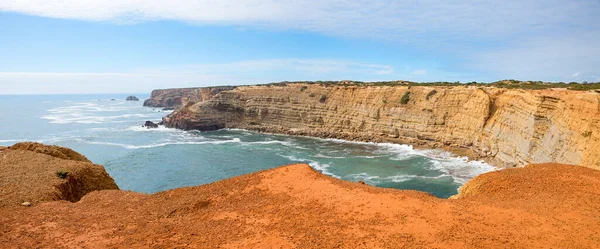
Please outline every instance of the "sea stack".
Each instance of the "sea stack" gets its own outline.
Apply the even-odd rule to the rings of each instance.
[[[131,95],[130,97],[129,95],[126,99],[126,101],[139,101],[139,99],[135,96]]]

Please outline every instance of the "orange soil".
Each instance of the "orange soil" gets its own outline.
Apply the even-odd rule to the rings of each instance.
[[[35,204],[48,201],[57,200],[77,201],[86,194],[92,191],[106,189],[119,189],[114,181],[107,173],[103,167],[92,163],[82,155],[70,149],[56,146],[49,146],[37,143],[19,143],[7,148],[0,148],[0,207],[10,205],[20,205],[25,202]],[[59,178],[56,173],[60,172],[67,172],[64,178]]]
[[[554,164],[531,165],[525,168],[510,169],[488,173],[476,178],[463,187],[458,199],[439,199],[422,192],[385,189],[343,181],[320,174],[307,165],[297,164],[259,172],[196,187],[175,189],[150,195],[126,191],[108,190],[92,192],[76,203],[60,201],[42,203],[31,207],[11,206],[0,208],[0,248],[24,247],[139,248],[334,248],[600,248],[600,172],[583,167]]]

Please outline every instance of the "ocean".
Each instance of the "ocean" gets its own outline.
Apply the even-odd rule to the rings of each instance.
[[[99,95],[46,95],[0,96],[0,117],[3,121],[0,127],[0,146],[8,146],[21,141],[34,141],[68,147],[83,154],[95,163],[103,165],[121,189],[148,193],[152,193],[182,187],[199,185],[292,163],[306,163],[324,174],[349,181],[361,181],[379,187],[425,191],[443,199],[456,194],[459,187],[477,175],[496,169],[482,161],[471,161],[444,151],[429,149],[416,149],[409,145],[381,143],[352,142],[337,140],[267,134],[231,129],[209,132],[184,131],[162,127],[155,129],[147,129],[142,126],[147,119],[157,122],[170,112],[157,108],[142,107],[143,100],[149,98],[148,94],[135,94],[141,101],[124,101],[129,94],[103,94]]]

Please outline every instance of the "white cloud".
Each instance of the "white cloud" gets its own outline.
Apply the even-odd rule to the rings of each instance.
[[[544,80],[566,80],[574,72],[581,70],[587,74],[598,74],[600,48],[597,44],[600,39],[600,2],[589,0],[566,1],[562,0],[533,0],[511,1],[481,0],[477,1],[414,0],[304,0],[292,1],[270,0],[169,0],[63,0],[59,1],[39,0],[1,0],[0,10],[48,17],[131,24],[141,22],[160,20],[174,20],[200,25],[217,25],[240,26],[262,29],[309,31],[327,35],[376,40],[422,48],[445,57],[452,57],[462,63],[447,66],[477,70],[484,74],[492,73],[493,77]],[[329,65],[325,64],[317,67],[323,71],[338,70],[340,65]],[[383,75],[394,73],[388,68],[382,68],[375,71]],[[301,68],[303,63],[296,63]]]
[[[219,85],[233,85],[256,84],[292,80],[333,80],[350,79],[366,81],[376,79],[381,75],[393,72],[393,68],[385,65],[368,64],[346,61],[315,59],[298,59],[290,58],[285,59],[251,60],[217,64],[181,65],[157,68],[148,68],[125,72],[97,73],[63,73],[41,72],[0,72],[0,85],[3,89],[3,94],[38,94],[61,93],[89,93],[108,92],[112,93],[135,92],[148,92],[155,88],[189,87]]]
[[[439,37],[451,37],[455,39],[477,37],[492,38],[522,33],[527,31],[552,30],[558,25],[568,25],[589,24],[597,13],[594,11],[600,4],[593,1],[542,1],[534,0],[512,1],[458,1],[432,0],[415,1],[409,0],[384,1],[362,0],[347,1],[339,0],[309,0],[291,1],[269,0],[172,0],[168,1],[156,0],[65,0],[59,1],[37,0],[3,0],[0,4],[0,10],[51,17],[97,21],[108,21],[124,23],[131,23],[158,20],[176,20],[200,24],[216,24],[253,26],[283,29],[294,29],[318,32],[328,34],[358,37],[391,37],[397,39],[420,41],[425,33]]]
[[[469,56],[467,67],[481,70],[493,71],[498,79],[544,80],[551,81],[569,81],[578,76],[583,80],[591,80],[584,76],[600,73],[600,47],[598,43],[600,32],[586,32],[582,33],[574,33],[568,36],[558,34],[550,36],[532,38],[509,44],[510,46],[493,50],[476,52]]]
[[[577,78],[580,76],[580,72],[577,72],[573,74],[572,77]]]
[[[412,73],[416,75],[425,75],[427,72],[427,70],[423,69],[417,69],[419,70],[414,70]]]

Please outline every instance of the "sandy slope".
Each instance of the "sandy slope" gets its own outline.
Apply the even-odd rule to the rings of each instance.
[[[62,201],[48,202],[30,207],[13,206],[0,208],[0,248],[34,247],[131,248],[331,248],[600,248],[600,171],[574,166],[544,164],[489,173],[478,177],[466,185],[458,199],[449,200],[439,199],[421,192],[384,189],[343,181],[322,175],[306,165],[298,164],[250,174],[196,187],[176,189],[149,195],[126,191],[109,190],[93,192],[85,196],[77,203]]]

